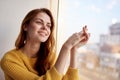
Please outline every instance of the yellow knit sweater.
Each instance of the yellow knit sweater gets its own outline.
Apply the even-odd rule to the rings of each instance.
[[[46,72],[46,74],[42,76],[38,76],[38,74],[36,70],[35,71],[34,66],[36,59],[37,58],[30,58],[28,57],[23,53],[19,50],[14,49],[10,51],[5,54],[1,60],[1,68],[3,69],[5,77],[5,80],[79,80],[78,74],[78,70],[70,68],[68,70],[64,76],[63,76],[59,74],[54,66]]]

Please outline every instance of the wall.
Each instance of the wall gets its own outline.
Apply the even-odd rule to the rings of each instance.
[[[51,10],[54,11],[53,7],[50,5],[56,5],[56,4],[52,2],[56,1],[58,0],[0,0],[0,59],[1,59],[5,52],[13,48],[14,48],[14,44],[19,32],[21,22],[24,17],[31,9],[44,7],[49,8],[53,9]],[[0,69],[0,80],[4,80],[3,75],[1,68]],[[55,6],[54,8],[56,8]],[[55,15],[55,12],[54,13]]]

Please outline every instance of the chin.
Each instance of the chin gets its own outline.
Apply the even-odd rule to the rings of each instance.
[[[46,42],[46,40],[40,42],[42,42],[42,43]]]
[[[40,42],[46,42],[48,40],[46,39],[41,39]]]

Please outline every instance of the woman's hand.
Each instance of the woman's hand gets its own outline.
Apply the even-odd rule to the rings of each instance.
[[[71,49],[70,54],[70,67],[75,68],[77,68],[77,62],[76,64],[77,60],[77,57],[76,59],[77,55],[76,52],[77,54],[77,49],[86,44],[89,39],[90,35],[91,34],[87,33],[87,26],[86,26],[82,28],[84,29],[79,33],[80,37],[79,35],[80,41],[75,44]]]
[[[82,31],[78,33],[74,33],[73,35],[68,38],[68,39],[63,45],[61,49],[57,60],[55,64],[55,67],[58,72],[62,74],[63,74],[64,70],[64,68],[66,64],[68,57],[68,56],[70,52],[70,65],[69,66],[73,68],[76,68],[76,63],[77,65],[76,60],[76,54],[73,53],[76,53],[76,50],[83,45],[87,43],[85,42],[87,42],[89,38],[89,34],[87,32],[87,27],[83,27],[83,30]]]
[[[70,36],[66,42],[64,44],[65,47],[69,49],[72,49],[74,47],[79,47],[79,46],[84,44],[87,40],[88,38],[88,34],[86,32],[86,27],[83,27],[83,31],[79,32],[80,33],[75,33],[71,36]]]
[[[83,29],[79,34],[83,36],[80,36],[81,40],[75,45],[71,48],[74,49],[75,49],[75,50],[86,44],[88,42],[90,35],[91,34],[87,32],[88,28],[87,30],[87,26],[84,26]]]

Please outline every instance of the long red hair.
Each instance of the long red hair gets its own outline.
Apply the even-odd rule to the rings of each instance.
[[[24,29],[25,25],[29,24],[31,20],[35,17],[36,17],[37,14],[41,12],[44,13],[45,13],[50,17],[51,23],[51,33],[47,41],[43,43],[41,43],[40,48],[37,54],[38,56],[37,60],[35,64],[35,68],[38,73],[40,76],[46,73],[46,72],[51,66],[54,60],[55,59],[53,55],[54,55],[55,51],[55,45],[54,30],[54,21],[51,11],[45,8],[40,8],[42,9],[35,9],[29,12],[25,17],[22,22],[21,27],[20,33],[15,43],[16,49],[18,49],[22,48],[25,44],[24,42],[25,42],[27,35],[26,31],[24,31]]]

